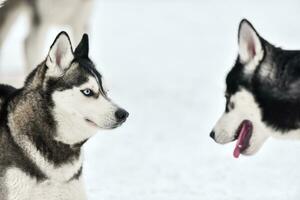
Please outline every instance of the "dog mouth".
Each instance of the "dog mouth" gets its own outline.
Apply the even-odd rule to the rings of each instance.
[[[121,126],[126,120],[125,120],[121,122],[116,123],[111,126],[107,127],[103,128],[105,127],[101,127],[96,123],[89,119],[85,118],[85,121],[90,125],[96,128],[101,129],[115,129]]]
[[[91,120],[90,120],[86,118],[85,117],[85,121],[89,124],[95,127],[100,128],[96,123]]]
[[[253,125],[251,121],[249,120],[244,120],[240,125],[236,132],[235,139],[233,140],[237,140],[235,148],[233,154],[234,157],[237,158],[241,155],[240,154],[244,152],[250,145],[250,141],[253,131]]]

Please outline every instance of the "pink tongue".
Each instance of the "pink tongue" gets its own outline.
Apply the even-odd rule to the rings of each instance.
[[[251,134],[251,122],[250,122],[247,120],[246,120],[242,122],[240,130],[238,139],[233,153],[234,157],[237,158],[239,157],[243,149],[244,150],[247,146],[245,146],[249,144],[247,144],[245,143],[250,141],[246,141],[244,140],[249,140],[249,138]]]

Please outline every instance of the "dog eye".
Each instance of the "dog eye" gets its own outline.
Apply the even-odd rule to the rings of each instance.
[[[230,110],[233,110],[235,106],[236,105],[232,102],[229,102],[229,106],[228,104]]]
[[[90,89],[83,89],[85,90],[81,90],[82,94],[88,97],[94,96],[94,92]]]

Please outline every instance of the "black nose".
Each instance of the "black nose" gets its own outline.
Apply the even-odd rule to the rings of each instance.
[[[215,139],[215,132],[213,131],[211,131],[210,136],[212,139]]]
[[[126,119],[129,115],[129,114],[126,110],[122,109],[118,109],[115,113],[115,116],[118,121],[119,122],[127,120]]]

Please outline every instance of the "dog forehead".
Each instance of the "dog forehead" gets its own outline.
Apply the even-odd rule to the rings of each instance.
[[[86,87],[92,89],[96,91],[99,91],[100,89],[100,84],[96,77],[95,77],[91,75],[90,75],[87,77],[87,81],[80,86],[82,88]]]
[[[236,93],[239,89],[241,85],[242,75],[243,77],[242,71],[238,70],[236,66],[231,69],[231,70],[228,74],[226,78],[226,95],[230,95],[230,96]]]
[[[246,89],[242,87],[241,87],[239,91],[238,91],[234,94],[231,96],[232,101],[233,100],[248,101],[253,101],[254,99],[254,97],[252,93]]]
[[[91,60],[87,59],[76,59],[74,63],[73,61],[73,77],[78,77],[76,78],[86,80],[79,85],[77,86],[81,87],[84,86],[88,87],[89,86],[94,88],[98,90],[101,90],[102,86],[102,76],[96,68]]]
[[[242,88],[249,89],[249,91],[252,87],[252,78],[253,78],[255,74],[248,74],[244,72],[245,65],[240,62],[238,58],[235,64],[232,68],[227,75],[226,80],[226,94],[230,96],[236,93]]]

